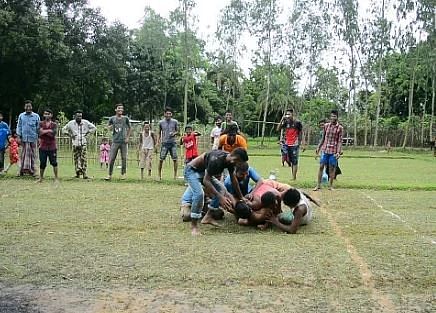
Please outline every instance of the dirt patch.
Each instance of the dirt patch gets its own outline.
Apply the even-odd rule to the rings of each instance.
[[[174,313],[182,312],[229,313],[235,311],[225,305],[217,305],[208,308],[198,304],[193,303],[191,298],[186,294],[180,291],[174,290],[154,290],[148,292],[144,290],[130,290],[124,289],[116,291],[109,290],[97,291],[90,291],[74,289],[65,289],[37,288],[33,286],[6,287],[0,285],[0,313],[75,313],[79,312],[86,313]]]

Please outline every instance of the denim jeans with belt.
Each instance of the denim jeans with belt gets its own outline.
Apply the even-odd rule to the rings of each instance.
[[[188,184],[188,187],[182,197],[182,205],[191,204],[191,219],[201,219],[202,215],[202,211],[204,204],[204,192],[203,188],[202,181],[204,177],[204,171],[196,171],[192,166],[186,165],[184,172],[184,177]],[[223,192],[223,187],[216,178],[213,177],[211,181],[215,189],[219,192]],[[212,209],[218,209],[217,207]]]

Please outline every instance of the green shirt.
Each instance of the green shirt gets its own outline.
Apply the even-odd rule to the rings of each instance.
[[[115,143],[124,143],[128,133],[131,127],[129,119],[125,116],[123,116],[119,118],[116,116],[112,116],[109,120],[109,125],[113,125],[113,135],[112,142]]]

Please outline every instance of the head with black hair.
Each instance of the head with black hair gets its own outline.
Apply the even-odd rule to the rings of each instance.
[[[283,203],[291,208],[293,208],[297,206],[301,198],[300,192],[296,189],[295,188],[291,188],[285,192],[283,196]]]
[[[231,110],[226,110],[225,114],[225,118],[226,122],[231,122],[233,119],[233,114]]]
[[[334,109],[332,110],[331,111],[330,117],[331,123],[336,124],[338,119],[338,110]]]
[[[261,197],[261,199],[262,207],[267,208],[273,209],[276,205],[276,195],[272,192],[268,191],[270,192],[265,192]]]
[[[171,107],[167,106],[166,108],[165,106],[164,115],[164,116],[166,120],[171,120],[171,119],[173,115],[173,111]]]
[[[32,101],[28,100],[27,99],[24,103],[24,109],[27,114],[30,114],[31,113],[33,109],[32,105]]]
[[[217,116],[215,119],[215,125],[219,127],[221,127],[221,126],[223,119],[221,116]]]
[[[247,162],[246,162],[238,164],[235,168],[235,175],[238,181],[242,181],[243,180],[248,176],[249,166]]]
[[[43,115],[43,116],[45,120],[49,120],[53,117],[53,113],[51,109],[46,108],[45,110],[44,108]]]
[[[247,152],[244,148],[236,148],[230,153],[231,161],[237,165],[248,161],[249,160]]]
[[[122,114],[123,116],[124,110],[124,105],[121,103],[119,103],[115,105],[115,111],[116,115],[120,117]]]
[[[239,201],[235,206],[235,214],[238,218],[247,219],[249,218],[252,212],[252,210],[250,206],[244,202],[243,201]]]

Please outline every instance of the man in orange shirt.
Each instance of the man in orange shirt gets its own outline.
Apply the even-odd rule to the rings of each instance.
[[[235,149],[238,148],[242,148],[246,150],[247,150],[248,146],[246,140],[243,136],[237,134],[238,130],[237,126],[232,124],[228,126],[228,130],[227,134],[221,135],[220,138],[219,145],[218,149],[220,149],[230,153]]]

